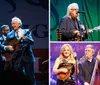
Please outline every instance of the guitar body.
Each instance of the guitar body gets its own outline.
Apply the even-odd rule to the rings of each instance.
[[[22,49],[20,48],[24,48],[20,45],[20,42],[23,38],[25,36],[31,32],[32,30],[33,32],[33,30],[35,27],[36,26],[32,27],[24,34],[23,35],[18,41],[16,37],[15,37],[7,41],[4,45],[8,46],[9,45],[13,46],[14,50],[15,51],[10,52],[12,51],[7,51],[3,52],[4,57],[5,55],[5,60],[7,61],[11,61],[14,55],[18,56],[16,57],[20,57],[20,56],[22,53]]]
[[[68,69],[68,72],[66,73],[61,72],[57,74],[57,78],[60,80],[64,80],[63,81],[69,78],[72,72],[72,68],[71,70],[72,66],[73,65],[68,64],[70,65],[66,65],[65,67],[65,65],[59,68],[60,70],[60,68],[64,68]]]
[[[96,74],[95,78],[94,85],[100,85],[100,71],[97,71]]]
[[[96,71],[94,83],[93,85],[100,85],[100,70],[97,65],[96,70]]]
[[[77,36],[76,38],[72,38],[71,41],[81,41],[81,37],[79,36],[80,37]]]
[[[19,41],[15,38],[12,38],[14,39],[10,39],[8,42],[7,41],[5,45],[8,46],[9,45],[13,46],[14,50],[15,51],[4,51],[3,54],[5,57],[6,62],[7,61],[11,61],[14,55],[19,48],[20,50],[20,46],[18,42],[18,44],[15,43]]]
[[[96,59],[95,65],[93,71],[90,83],[90,85],[100,85],[100,68],[98,68],[98,63],[100,62]],[[99,49],[97,56],[100,56],[100,51]]]

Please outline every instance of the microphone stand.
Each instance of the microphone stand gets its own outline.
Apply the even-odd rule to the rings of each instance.
[[[77,77],[78,69],[77,63],[78,65],[77,61],[78,63],[78,61],[76,52],[74,52],[75,65],[74,68],[75,66],[75,72],[76,72],[74,76],[75,76],[75,81],[76,79],[75,84],[76,85],[78,85],[78,75]]]
[[[78,29],[82,35],[82,33],[79,25],[79,21],[77,21]],[[82,36],[79,36],[81,41],[82,41]]]
[[[42,62],[42,64],[46,63],[50,60],[46,60]]]
[[[75,67],[76,69],[76,80],[75,85],[78,85],[78,76],[77,75],[78,71],[77,67],[78,69],[77,65],[78,63],[77,62],[78,60],[76,55],[75,59],[76,63]]]
[[[81,13],[84,15],[84,19],[85,19],[86,23],[84,22],[84,26],[86,31],[86,35],[88,38],[88,34],[86,24],[87,22],[87,24],[89,28],[89,24],[88,24],[85,12]],[[89,37],[88,40],[89,42]]]
[[[86,22],[86,24],[85,22],[84,24],[86,32],[86,36],[87,36],[89,42],[88,32],[86,31],[88,30],[86,26],[86,25],[87,22],[88,28],[89,26],[86,16],[85,11],[83,14]]]

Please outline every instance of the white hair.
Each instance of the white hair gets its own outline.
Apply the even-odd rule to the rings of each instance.
[[[71,4],[67,7],[67,11],[66,16],[70,17],[70,13],[71,9],[73,6],[77,8],[78,10],[79,8],[79,7],[77,3],[73,3]],[[79,17],[78,18],[79,20]]]
[[[95,53],[95,49],[93,45],[89,44],[90,45],[86,45],[85,50],[87,48],[91,48],[93,52],[93,56]]]
[[[9,30],[9,26],[5,24],[1,26],[1,30],[2,30],[6,27],[8,27]]]
[[[13,16],[12,21],[15,21],[19,23],[20,25],[21,26],[22,26],[22,22],[21,19],[17,18],[19,17],[14,17]]]
[[[94,49],[94,46],[90,44],[88,46],[87,44],[85,48],[90,48]]]

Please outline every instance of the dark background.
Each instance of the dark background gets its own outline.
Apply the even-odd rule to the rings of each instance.
[[[23,29],[27,29],[26,28],[30,29],[32,27],[36,26],[36,27],[32,32],[32,36],[34,40],[35,41],[33,47],[32,45],[33,50],[36,60],[36,62],[34,64],[34,68],[37,84],[38,85],[47,85],[48,81],[48,62],[44,63],[42,63],[46,60],[48,60],[48,39],[49,41],[48,36],[48,7],[49,1],[47,0],[0,0],[0,26],[4,24],[10,25],[9,26],[12,31],[11,23],[11,19],[16,16],[20,18],[22,21],[23,25]],[[0,34],[1,36],[1,32],[0,30]]]

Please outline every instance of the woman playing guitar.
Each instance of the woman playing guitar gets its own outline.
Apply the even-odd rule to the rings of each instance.
[[[57,84],[58,85],[75,85],[75,79],[73,75],[73,74],[78,72],[78,70],[76,68],[76,62],[74,58],[74,55],[72,46],[69,44],[65,44],[61,47],[60,51],[60,55],[59,56],[56,60],[54,64],[53,71],[53,73],[57,74],[57,79],[58,77]]]

